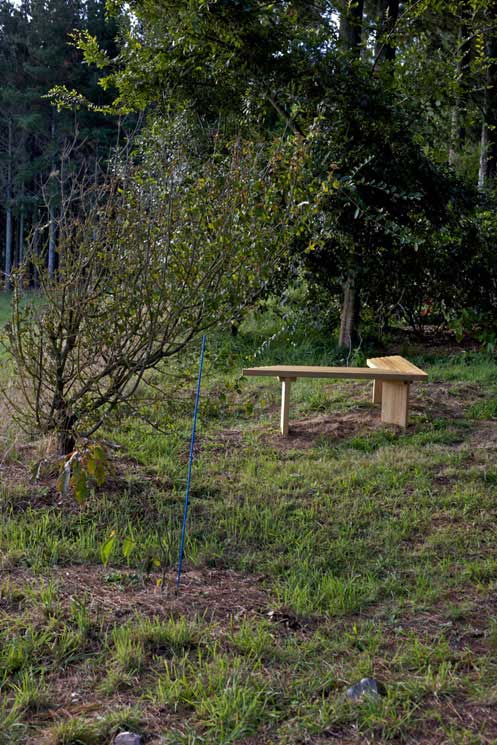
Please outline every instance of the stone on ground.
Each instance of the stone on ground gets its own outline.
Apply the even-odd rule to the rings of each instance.
[[[122,732],[115,737],[114,745],[142,745],[142,739],[140,735],[134,733],[128,732]]]
[[[347,697],[353,701],[357,701],[365,696],[378,697],[385,694],[385,688],[382,683],[372,678],[364,678],[360,681],[347,689]]]

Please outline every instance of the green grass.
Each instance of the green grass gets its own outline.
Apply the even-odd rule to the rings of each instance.
[[[497,729],[490,712],[497,699],[495,591],[497,587],[495,524],[497,472],[497,366],[495,360],[477,353],[457,352],[445,356],[401,350],[430,373],[430,383],[417,386],[410,428],[405,432],[375,425],[367,385],[355,382],[299,381],[292,392],[292,419],[302,434],[283,446],[277,432],[279,393],[277,381],[239,379],[243,365],[283,361],[336,362],[332,343],[309,340],[289,349],[283,334],[264,347],[266,328],[251,324],[235,339],[209,338],[192,487],[184,586],[176,598],[173,588],[185,483],[197,351],[184,361],[190,386],[150,398],[150,389],[140,390],[142,412],[160,426],[160,432],[125,411],[103,434],[119,446],[107,486],[81,506],[56,500],[49,485],[20,477],[31,457],[26,446],[10,453],[8,461],[17,477],[0,486],[0,557],[4,576],[0,588],[0,728],[10,744],[33,734],[53,743],[109,743],[120,728],[143,731],[152,743],[276,743],[343,741],[483,743],[497,742]],[[387,696],[352,705],[345,696],[347,686],[370,674],[384,681]],[[101,547],[113,530],[118,536],[107,567],[101,567]],[[124,540],[133,541],[134,552],[123,552]],[[166,578],[165,593],[159,593],[163,570]],[[171,385],[157,374],[156,383]]]

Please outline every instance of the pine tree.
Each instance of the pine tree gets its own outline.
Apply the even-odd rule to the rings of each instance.
[[[479,187],[484,188],[494,185],[497,177],[497,0],[489,0],[486,11],[485,48],[486,65],[485,80],[485,89],[481,138],[481,144],[479,178]]]
[[[14,217],[16,209],[16,192],[18,165],[23,154],[23,136],[22,117],[25,110],[25,92],[26,84],[24,66],[26,56],[27,30],[28,21],[23,8],[17,8],[9,2],[2,0],[0,6],[0,171],[2,203],[5,213],[4,244],[4,270],[6,285],[10,280],[10,274],[14,257]]]
[[[97,171],[96,163],[107,157],[111,148],[115,145],[120,124],[117,119],[84,109],[57,110],[47,96],[52,87],[62,84],[81,90],[99,105],[108,102],[110,96],[99,85],[99,71],[82,63],[81,54],[71,41],[71,33],[88,27],[102,46],[112,54],[115,50],[116,22],[106,18],[104,0],[24,0],[18,5],[8,0],[0,1],[0,206],[4,217],[4,267],[7,278],[15,261],[22,258],[26,237],[38,220],[45,227],[40,233],[40,247],[47,251],[47,258],[52,274],[56,266],[56,247],[59,191],[54,183],[60,176],[61,159],[73,169],[82,167]]]

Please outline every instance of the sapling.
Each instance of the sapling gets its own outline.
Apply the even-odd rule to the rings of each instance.
[[[92,437],[112,410],[131,400],[147,372],[182,352],[196,336],[220,324],[225,324],[259,295],[291,240],[297,213],[298,190],[291,185],[299,177],[299,148],[267,150],[238,141],[208,159],[195,162],[179,148],[146,156],[140,161],[119,163],[91,185],[83,178],[69,185],[62,183],[57,231],[57,266],[52,276],[46,267],[44,255],[31,251],[24,264],[13,273],[14,290],[7,345],[15,365],[15,378],[20,397],[12,402],[18,420],[26,427],[39,433],[55,433],[60,454],[71,454],[78,439]],[[41,287],[39,302],[25,302],[25,278],[28,264],[35,264]]]

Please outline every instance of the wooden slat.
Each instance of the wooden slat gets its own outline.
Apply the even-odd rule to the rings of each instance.
[[[382,399],[382,388],[383,382],[380,380],[373,380],[372,403],[377,404],[381,403]]]
[[[298,378],[302,377],[317,378],[333,378],[395,380],[405,380],[409,381],[419,379],[423,379],[427,377],[423,371],[412,371],[400,372],[395,370],[364,367],[331,367],[309,366],[289,366],[278,365],[272,366],[249,368],[243,370],[243,375],[248,376],[272,376],[284,378],[293,377]]]
[[[285,378],[281,380],[282,386],[282,399],[281,408],[280,429],[283,436],[288,436],[289,428],[289,415],[290,397],[291,387],[293,379]]]
[[[409,397],[409,392],[410,384],[406,382],[383,381],[382,386],[381,422],[393,424],[406,428],[408,423]]]
[[[371,358],[367,360],[367,364],[370,368],[379,369],[386,369],[408,374],[411,373],[419,377],[424,378],[428,377],[426,372],[422,370],[401,356],[399,355],[394,355],[385,357]]]

